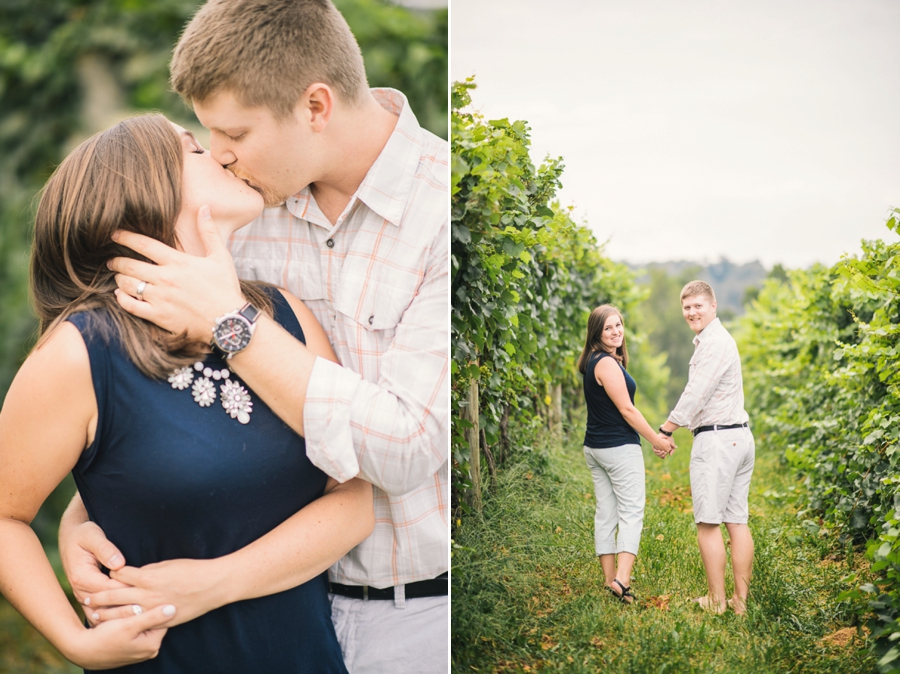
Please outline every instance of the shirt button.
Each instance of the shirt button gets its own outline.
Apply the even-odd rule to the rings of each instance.
[[[334,240],[330,238],[326,241],[327,248],[333,248],[334,246]]]
[[[374,321],[374,315],[373,315],[369,317],[368,320],[369,325],[372,325]]]

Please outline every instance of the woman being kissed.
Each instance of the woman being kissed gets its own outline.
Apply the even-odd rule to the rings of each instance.
[[[205,252],[194,223],[207,203],[224,238],[256,217],[263,209],[263,197],[212,159],[191,134],[158,115],[143,115],[124,121],[82,143],[58,168],[46,185],[36,215],[30,284],[42,335],[12,383],[0,414],[0,588],[9,601],[67,658],[88,670],[118,668],[131,672],[346,672],[331,620],[325,569],[371,533],[374,523],[371,486],[357,479],[339,485],[308,461],[303,440],[229,370],[225,352],[196,345],[123,311],[116,300],[114,273],[106,267],[111,258],[136,254],[112,241],[115,230],[132,230],[197,255]],[[222,573],[222,602],[203,615],[178,615],[175,606],[126,606],[108,611],[94,628],[84,627],[68,601],[30,524],[44,500],[71,470],[88,512],[133,567],[175,561],[209,564],[210,574]],[[329,524],[329,544],[317,547],[317,572],[290,579],[274,594],[244,590],[245,601],[231,603],[226,586],[252,582],[254,571],[245,550],[284,523],[299,529],[313,511],[317,520]],[[260,284],[241,283],[247,304],[242,315],[266,312],[319,357],[337,360],[322,329],[306,306],[282,290]],[[301,535],[284,537],[283,556],[266,563],[288,566],[305,554],[310,542]]]

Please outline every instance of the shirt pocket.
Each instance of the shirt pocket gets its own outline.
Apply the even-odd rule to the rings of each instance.
[[[396,327],[415,296],[416,287],[394,285],[364,274],[344,273],[336,293],[335,304],[336,311],[368,331],[393,331]]]

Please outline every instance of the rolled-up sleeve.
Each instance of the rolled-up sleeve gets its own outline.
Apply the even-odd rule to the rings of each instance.
[[[435,474],[449,458],[449,369],[448,259],[445,247],[439,246],[431,252],[431,265],[410,304],[402,314],[389,348],[379,357],[378,383],[365,380],[361,375],[323,359],[317,359],[308,385],[304,410],[304,426],[308,456],[314,465],[341,482],[357,476],[369,481],[389,494],[398,495],[411,491]]]

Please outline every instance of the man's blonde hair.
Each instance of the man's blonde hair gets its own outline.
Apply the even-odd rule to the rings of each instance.
[[[349,26],[330,0],[211,0],[200,8],[185,29],[174,51],[170,67],[172,88],[189,102],[201,102],[222,91],[229,91],[246,107],[267,106],[280,120],[290,115],[301,96],[311,84],[321,82],[333,88],[341,101],[352,106],[360,102],[367,86],[362,55]]]
[[[682,301],[686,298],[701,295],[705,295],[709,297],[712,303],[716,302],[715,294],[711,286],[706,282],[699,280],[694,280],[685,285],[681,292],[680,298]]]

